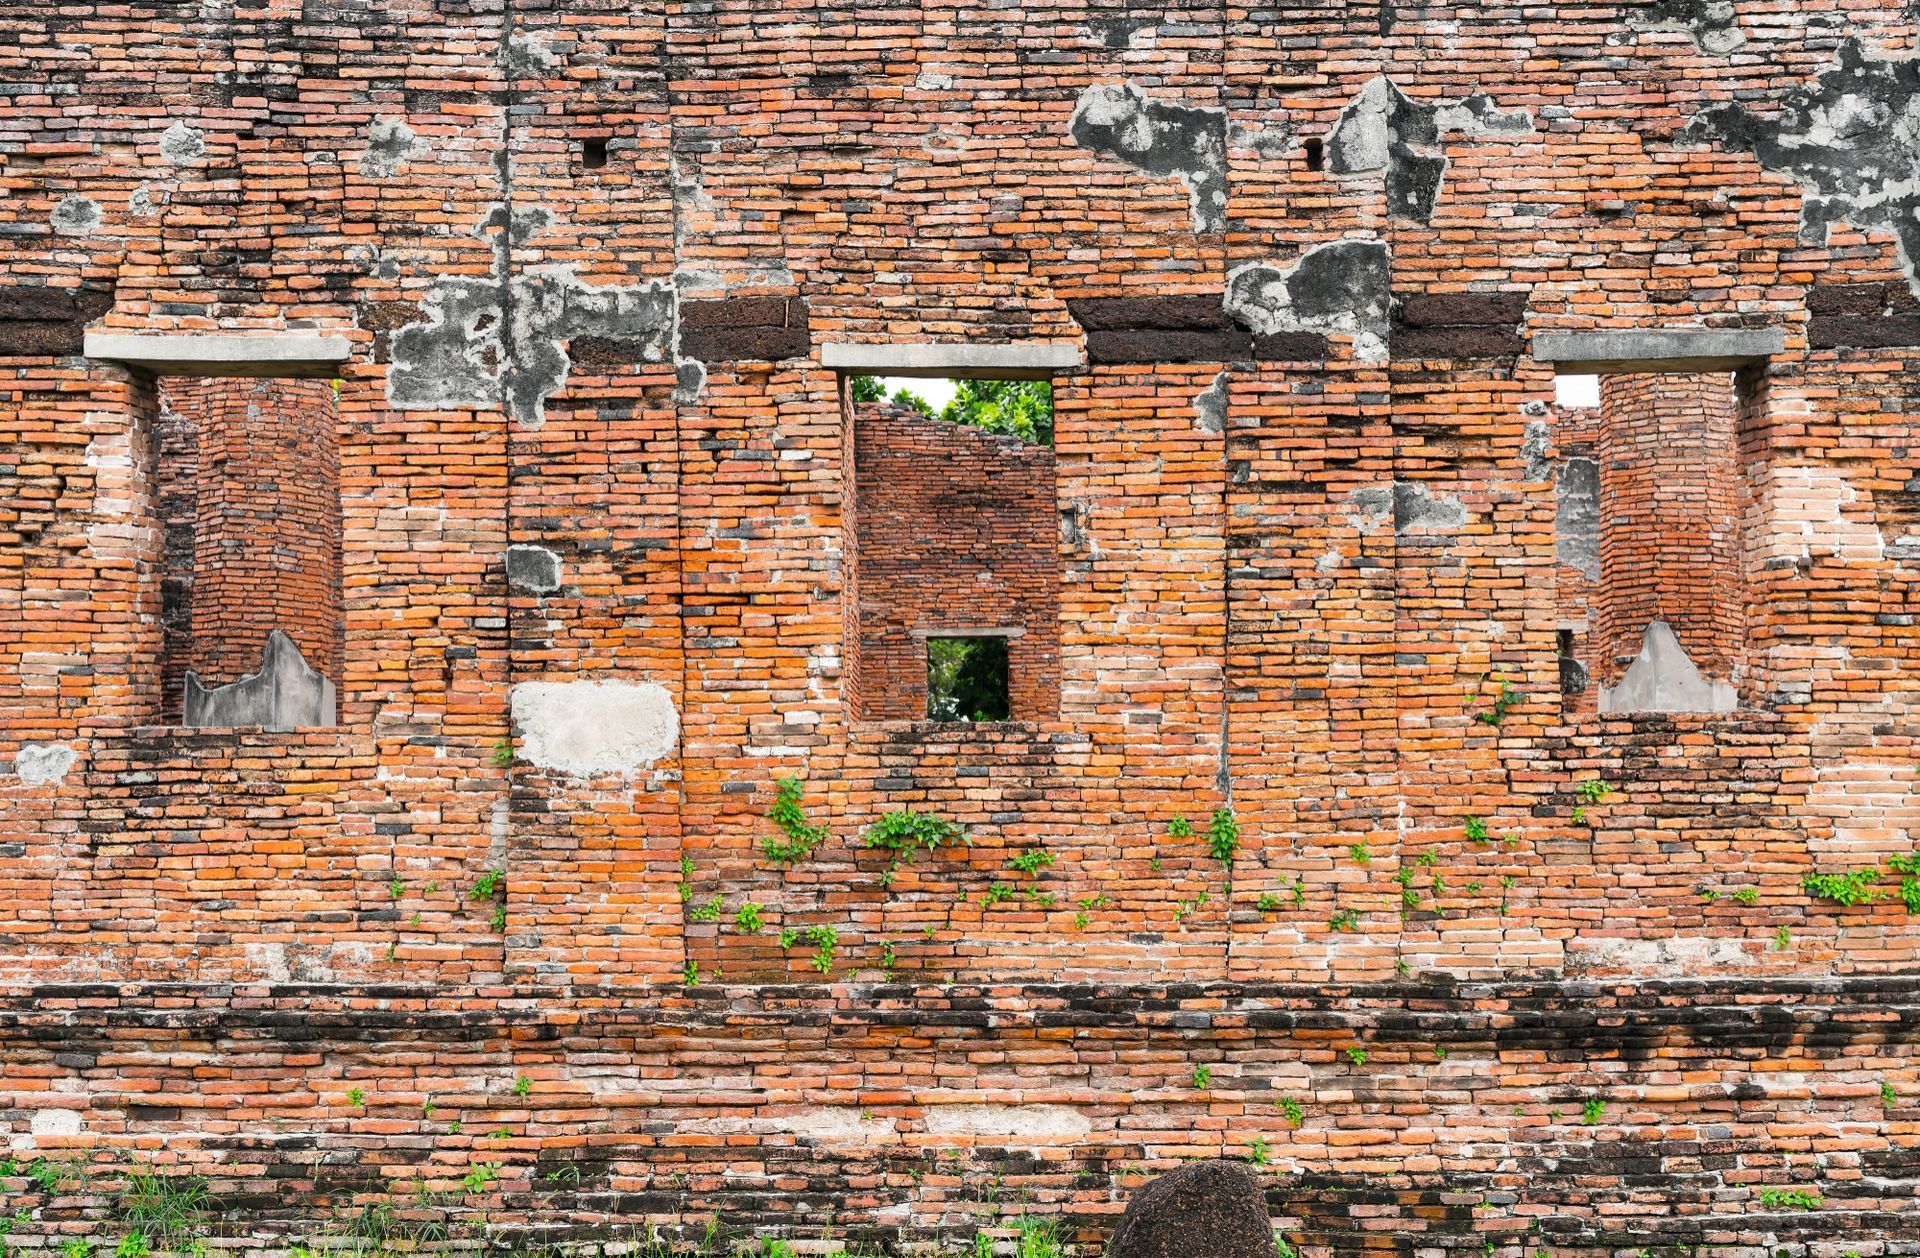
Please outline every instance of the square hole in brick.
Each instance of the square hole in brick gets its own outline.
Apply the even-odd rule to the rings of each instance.
[[[929,719],[947,721],[1003,721],[1011,717],[1011,684],[1008,640],[1005,636],[933,637],[927,638],[927,714]]]

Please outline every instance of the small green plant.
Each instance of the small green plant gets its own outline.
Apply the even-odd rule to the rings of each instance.
[[[1483,844],[1489,842],[1491,838],[1486,822],[1478,816],[1469,815],[1464,818],[1463,827],[1465,837],[1470,843]]]
[[[119,1221],[132,1229],[128,1238],[138,1247],[132,1258],[139,1258],[155,1247],[175,1251],[189,1249],[204,1224],[209,1192],[208,1181],[196,1175],[164,1175],[152,1170],[138,1169],[129,1172],[116,1204]]]
[[[801,805],[805,789],[796,778],[781,778],[776,781],[776,798],[766,815],[784,835],[782,839],[767,838],[763,842],[763,852],[773,864],[791,864],[803,859],[829,835],[827,828],[809,822]]]
[[[510,767],[514,762],[516,755],[514,745],[510,738],[503,737],[495,742],[492,746],[490,756],[491,762],[496,768],[505,769]]]
[[[1290,1126],[1297,1128],[1302,1125],[1304,1115],[1301,1105],[1291,1097],[1282,1097],[1275,1103],[1282,1112]]]
[[[1343,1050],[1343,1055],[1356,1067],[1363,1066],[1368,1058],[1367,1050],[1355,1044]]]
[[[1299,907],[1305,903],[1305,884],[1303,878],[1296,877],[1290,886],[1291,895],[1294,906]]]
[[[1596,778],[1580,782],[1576,788],[1576,793],[1582,802],[1588,804],[1595,804],[1600,802],[1615,789],[1603,779]]]
[[[1208,827],[1207,838],[1210,853],[1221,863],[1230,867],[1233,862],[1239,846],[1240,832],[1233,810],[1226,808],[1214,810]]]
[[[748,902],[741,905],[734,914],[734,921],[737,928],[745,934],[758,934],[764,929],[763,908],[758,903]]]
[[[1896,1107],[1898,1099],[1896,1091],[1890,1082],[1883,1081],[1880,1086],[1880,1098],[1884,1108],[1892,1109]]]
[[[1272,1160],[1267,1141],[1262,1137],[1256,1136],[1250,1141],[1247,1160],[1252,1165],[1257,1167],[1267,1165]]]
[[[1588,1098],[1583,1104],[1583,1122],[1588,1125],[1594,1125],[1598,1123],[1603,1115],[1606,1108],[1606,1102],[1598,1098]]]
[[[61,1243],[60,1251],[63,1258],[94,1258],[95,1250],[95,1241],[85,1238],[70,1238]]]
[[[1773,936],[1773,950],[1783,952],[1788,950],[1792,943],[1792,935],[1789,925],[1780,925]]]
[[[1015,1258],[1063,1258],[1063,1252],[1057,1234],[1057,1220],[1023,1216],[1018,1220]]]
[[[983,895],[983,904],[984,908],[990,908],[997,904],[1015,897],[1016,893],[1014,888],[1009,884],[997,882],[991,884]]]
[[[1350,909],[1340,909],[1335,912],[1329,921],[1329,928],[1335,931],[1350,931],[1356,928],[1359,920],[1359,915],[1357,911]]]
[[[1054,858],[1051,853],[1042,848],[1032,848],[1009,859],[1008,863],[1012,868],[1028,874],[1036,874],[1040,869],[1050,867],[1054,864]]]
[[[1269,892],[1262,892],[1256,902],[1256,909],[1263,914],[1277,912],[1282,907],[1280,899],[1276,894]]]
[[[1195,1089],[1205,1089],[1210,1086],[1211,1076],[1210,1067],[1203,1065],[1197,1065],[1192,1068],[1191,1083]]]
[[[965,843],[969,841],[963,829],[955,823],[937,815],[904,809],[884,814],[864,831],[863,842],[866,848],[883,850],[889,853],[888,873],[913,860],[916,852],[922,849],[932,852],[942,844]]]
[[[480,901],[498,898],[505,894],[505,869],[496,867],[485,869],[469,892],[468,898],[473,901]]]
[[[1348,852],[1351,858],[1358,864],[1362,866],[1367,866],[1371,864],[1372,855],[1368,844],[1363,841],[1349,845]]]
[[[788,950],[795,946],[800,938],[800,932],[793,928],[782,928],[779,937],[779,944],[782,950]]]
[[[685,988],[692,988],[700,982],[700,968],[697,961],[690,959],[685,962],[682,981]]]
[[[1273,1239],[1277,1258],[1298,1258],[1297,1251],[1276,1227],[1272,1229]]]
[[[1168,833],[1170,837],[1184,839],[1192,836],[1193,832],[1191,824],[1184,815],[1177,815],[1169,822]]]
[[[114,1252],[115,1258],[148,1258],[153,1248],[142,1231],[135,1229],[127,1234],[116,1246]]]
[[[461,1181],[464,1191],[470,1195],[485,1191],[498,1177],[500,1164],[492,1162],[482,1162],[471,1167]]]
[[[805,940],[814,946],[815,951],[808,964],[823,976],[832,972],[839,935],[833,927],[824,925],[815,925],[807,928],[804,934]]]
[[[511,1091],[516,1097],[524,1099],[530,1095],[532,1088],[532,1082],[528,1076],[521,1074],[516,1077]]]
[[[390,879],[388,887],[390,898],[398,900],[403,897],[405,890],[405,884],[397,875]]]
[[[1449,1053],[1445,1046],[1435,1045],[1432,1050],[1436,1061],[1444,1062],[1448,1057]]]
[[[1920,914],[1920,852],[1906,855],[1896,855],[1889,858],[1889,866],[1901,879],[1896,893],[1910,914]]]
[[[1494,677],[1499,683],[1500,689],[1489,708],[1474,713],[1473,719],[1480,723],[1497,726],[1502,723],[1508,711],[1522,701],[1525,697],[1524,693],[1518,690],[1505,677]]]
[[[696,922],[717,922],[722,915],[723,906],[721,894],[716,893],[703,903],[690,911],[688,915],[690,920]]]
[[[879,957],[879,966],[887,979],[891,981],[897,966],[897,957],[893,941],[885,941],[882,945]]]
[[[1761,1203],[1769,1209],[1792,1209],[1804,1211],[1812,1211],[1818,1209],[1823,1200],[1818,1194],[1806,1189],[1796,1188],[1785,1189],[1770,1188],[1761,1190]]]
[[[358,1108],[364,1107],[365,1101],[364,1091],[359,1086],[349,1088],[346,1098],[350,1106]]]
[[[1869,903],[1880,898],[1880,893],[1871,886],[1880,874],[1876,867],[1862,867],[1839,873],[1812,872],[1806,875],[1801,882],[1802,889],[1816,899],[1825,899],[1846,907]]]
[[[1744,905],[1751,905],[1757,902],[1759,897],[1759,890],[1754,887],[1744,887],[1733,892],[1733,898],[1738,902]]]

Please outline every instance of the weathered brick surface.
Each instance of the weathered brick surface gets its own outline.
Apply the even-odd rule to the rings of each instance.
[[[1010,709],[1013,720],[1048,724],[1059,713],[1059,566],[1054,454],[1047,448],[926,417],[907,407],[878,403],[857,408],[854,424],[856,526],[850,580],[858,590],[858,634],[848,648],[853,716],[865,720],[925,720],[928,708],[926,636],[964,629],[1018,630],[1008,641]]]
[[[34,4],[0,3],[0,697],[0,975],[19,985],[0,1112],[12,1148],[121,1151],[179,1142],[240,1206],[271,1222],[324,1213],[365,1173],[391,1184],[501,1161],[512,1211],[582,1226],[735,1219],[887,1233],[969,1229],[967,1193],[998,1172],[1092,1228],[1119,1206],[1107,1169],[1272,1143],[1275,1212],[1332,1250],[1604,1253],[1681,1243],[1747,1256],[1914,1252],[1911,991],[1920,933],[1897,897],[1845,907],[1804,894],[1801,879],[1910,854],[1920,822],[1913,603],[1920,566],[1912,163],[1914,16],[1902,3],[1097,8],[575,3]],[[856,423],[819,346],[892,340],[1070,343],[1087,364],[1055,379],[1059,703],[1050,720],[964,731],[856,721]],[[85,327],[147,332],[325,330],[350,338],[337,409],[343,620],[337,730],[187,734],[156,723],[168,690],[166,430],[153,381],[76,354]],[[1725,717],[1604,718],[1562,685],[1561,634],[1592,638],[1602,594],[1573,533],[1602,455],[1594,419],[1555,409],[1537,332],[1677,325],[1780,327],[1786,350],[1736,381],[1743,710]],[[892,880],[858,837],[878,815],[908,806],[964,823],[973,846],[922,854]],[[1247,1102],[1178,1086],[1194,1067],[1283,1080],[1313,1102],[1298,1133],[1275,1122],[1271,1087]],[[790,867],[762,854],[780,777],[831,836]],[[1762,1210],[1756,1185],[1814,1184],[1833,1204],[1802,1216]],[[1023,1109],[923,1129],[925,1098]],[[1230,805],[1240,832],[1230,867],[1207,850],[1206,819]],[[421,1116],[426,1093],[473,1098],[460,1134]],[[834,929],[828,977],[781,930]],[[351,1116],[338,1100],[354,1071],[389,1110]],[[100,1196],[50,1207],[53,1230],[77,1235]],[[1298,983],[1259,1005],[1222,983]],[[517,1072],[538,1076],[537,1106],[505,1101]],[[580,1159],[581,1191],[532,1175]],[[1055,863],[1022,875],[1008,861],[1042,846]],[[1605,1083],[1605,1121],[1573,1121]],[[1502,677],[1523,697],[1490,722]]]

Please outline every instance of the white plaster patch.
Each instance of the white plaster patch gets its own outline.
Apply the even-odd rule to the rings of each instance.
[[[189,165],[205,154],[204,133],[180,121],[175,121],[163,133],[159,142],[160,154],[170,163],[177,166]]]
[[[103,220],[102,210],[96,202],[84,195],[72,194],[60,201],[49,215],[49,223],[57,234],[76,237],[90,235],[99,229]]]
[[[1910,853],[1920,832],[1920,764],[1883,761],[1849,761],[1817,767],[1802,814],[1814,828],[1809,837],[1809,852],[1824,863],[1862,865],[1879,863],[1886,855]]]
[[[521,737],[519,757],[536,766],[580,777],[630,774],[673,752],[678,736],[678,715],[668,691],[659,684],[591,681],[559,682],[531,682],[514,685],[510,700],[512,715]]]
[[[82,1115],[78,1110],[51,1108],[34,1111],[30,1123],[30,1132],[37,1139],[45,1137],[68,1137],[78,1135],[82,1128]]]
[[[1760,944],[1736,938],[1679,938],[1659,939],[1581,938],[1570,942],[1567,958],[1568,971],[1591,970],[1620,971],[1646,977],[1690,976],[1708,972],[1753,967],[1764,959]]]
[[[62,782],[78,758],[78,752],[70,745],[58,743],[28,743],[21,746],[14,759],[13,770],[24,786],[36,787]]]
[[[928,1132],[935,1135],[1004,1138],[1018,1137],[1023,1145],[1050,1142],[1078,1142],[1091,1132],[1091,1121],[1084,1112],[1074,1107],[1059,1105],[958,1104],[929,1106],[924,1115]]]
[[[1762,489],[1767,521],[1760,559],[1789,558],[1805,563],[1815,557],[1833,558],[1843,562],[1878,563],[1884,556],[1884,540],[1878,528],[1860,507],[1859,495],[1842,472],[1829,466],[1783,466],[1770,470]]]
[[[362,174],[369,177],[391,176],[414,157],[426,151],[427,147],[404,121],[397,119],[374,119],[368,127],[368,149],[361,157],[359,168]]]
[[[829,1145],[863,1145],[893,1143],[897,1138],[897,1123],[895,1119],[879,1116],[864,1117],[858,1109],[831,1107],[771,1114],[763,1113],[720,1116],[688,1120],[677,1125],[679,1132],[719,1135],[746,1134],[761,1136],[783,1135]]]

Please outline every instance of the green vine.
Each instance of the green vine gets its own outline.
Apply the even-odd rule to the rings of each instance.
[[[829,829],[809,822],[801,805],[805,787],[796,779],[784,778],[776,780],[776,798],[766,815],[782,832],[784,840],[768,838],[763,843],[763,850],[768,859],[775,864],[791,864],[803,859],[829,835]]]

